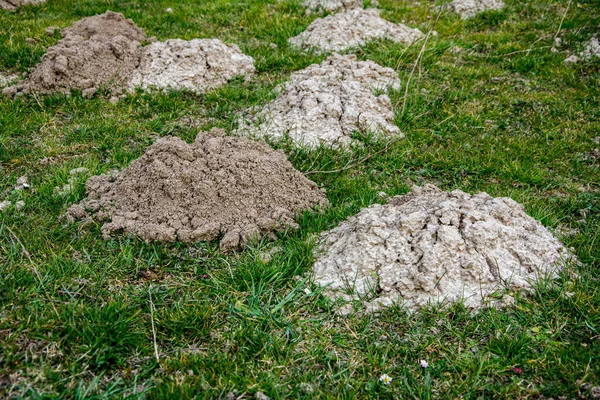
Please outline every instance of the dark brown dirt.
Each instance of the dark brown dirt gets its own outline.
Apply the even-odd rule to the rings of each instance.
[[[249,239],[269,235],[278,230],[297,227],[293,219],[295,213],[318,206],[327,207],[327,199],[317,186],[292,167],[283,152],[273,150],[268,145],[243,138],[227,137],[224,130],[213,129],[210,133],[200,133],[193,144],[189,144],[176,137],[162,138],[148,148],[145,154],[116,176],[103,175],[91,178],[87,184],[87,198],[67,211],[67,219],[93,219],[104,222],[102,230],[105,237],[120,231],[137,235],[144,239],[166,242],[180,241],[184,242],[209,241],[222,237],[220,244],[223,250],[243,249]]]
[[[107,88],[119,93],[126,87],[135,69],[139,66],[141,57],[141,42],[145,40],[145,32],[121,14],[108,11],[104,14],[85,18],[61,31],[63,38],[42,57],[41,61],[23,84],[17,87],[16,91],[45,93],[62,92],[67,94],[73,89],[83,90],[85,94],[91,94],[101,88]]]

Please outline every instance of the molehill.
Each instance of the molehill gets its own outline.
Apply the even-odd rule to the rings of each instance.
[[[499,10],[503,8],[505,4],[502,0],[455,0],[450,3],[447,6],[450,11],[460,14],[462,19],[470,18],[484,11],[489,10]]]
[[[571,257],[563,245],[539,222],[528,216],[521,205],[509,198],[494,198],[485,193],[471,195],[458,190],[446,193],[431,184],[414,188],[410,194],[395,197],[385,205],[374,205],[364,209],[335,228],[323,234],[315,255],[314,271],[316,284],[327,287],[326,292],[331,298],[362,299],[368,310],[374,311],[397,302],[415,310],[428,303],[463,300],[466,306],[477,309],[491,304],[489,297],[492,293],[530,288],[535,280],[543,276],[554,277]],[[353,295],[345,294],[348,289]]]
[[[314,183],[292,167],[283,152],[274,150],[265,144],[245,139],[225,136],[225,130],[214,129],[209,133],[200,133],[193,144],[189,144],[176,137],[162,138],[149,147],[143,156],[133,162],[119,174],[94,176],[87,182],[87,198],[67,210],[67,219],[71,221],[80,219],[95,220],[103,223],[102,232],[107,237],[117,232],[133,234],[149,241],[171,242],[176,241],[189,242],[220,240],[220,247],[225,251],[245,248],[247,241],[264,236],[272,236],[274,231],[298,227],[293,218],[295,214],[304,210],[328,205],[327,199]]]
[[[370,131],[379,135],[402,136],[395,123],[390,98],[385,94],[375,94],[376,90],[385,91],[391,88],[399,89],[400,81],[396,72],[390,68],[383,67],[371,61],[358,61],[355,55],[342,55],[334,54],[320,64],[314,64],[291,75],[290,80],[279,88],[280,93],[277,98],[257,113],[240,122],[240,127],[235,133],[239,135],[249,135],[257,137],[269,137],[275,140],[280,140],[288,137],[299,146],[316,147],[321,144],[334,147],[342,147],[351,143],[353,131]]]
[[[303,4],[307,9],[307,13],[322,12],[331,12],[343,10],[348,10],[358,8],[363,8],[363,0],[304,0]],[[373,0],[370,2],[370,6],[375,7],[379,5],[378,0]]]
[[[156,89],[186,89],[200,93],[217,88],[237,76],[247,76],[255,73],[254,59],[242,53],[237,45],[228,45],[216,39],[195,39],[188,41],[177,39],[173,39],[163,42],[153,43],[143,49],[142,61],[140,66],[134,73],[129,88]]]
[[[107,89],[117,96],[128,89],[132,91],[139,87],[143,89],[186,89],[201,93],[218,87],[237,76],[248,76],[255,72],[254,61],[251,57],[244,55],[236,45],[227,45],[216,39],[196,39],[189,41],[174,39],[158,42],[142,47],[142,43],[147,40],[143,31],[121,14],[108,11],[104,14],[84,18],[61,32],[63,38],[44,55],[40,62],[23,83],[4,89],[3,93],[10,95],[34,92],[47,94],[57,92],[68,94],[73,90],[82,90],[84,96],[90,96],[100,89]]]
[[[333,51],[340,51],[350,48],[361,46],[370,41],[378,39],[386,39],[405,44],[410,44],[420,39],[424,36],[417,28],[413,29],[401,24],[395,24],[381,18],[378,9],[355,9],[316,19],[310,24],[304,32],[297,36],[289,39],[289,43],[306,50],[313,49],[324,52]]]
[[[61,31],[63,38],[44,55],[40,62],[23,83],[12,88],[11,95],[18,91],[45,93],[62,92],[67,94],[74,88],[90,94],[102,87],[106,87],[118,92],[127,86],[133,72],[140,64],[140,46],[145,37],[144,32],[121,14],[108,11],[104,14],[90,17],[75,22],[72,26]]]

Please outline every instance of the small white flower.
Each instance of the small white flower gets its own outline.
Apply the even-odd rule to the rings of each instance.
[[[420,360],[420,364],[422,368],[427,368],[429,365],[427,361],[425,360]]]
[[[390,385],[393,379],[393,378],[386,374],[383,374],[379,379],[379,381],[383,383],[383,384]]]

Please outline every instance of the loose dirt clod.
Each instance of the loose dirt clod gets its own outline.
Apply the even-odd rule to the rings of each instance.
[[[371,61],[358,61],[355,55],[342,55],[334,54],[320,64],[314,64],[291,75],[290,80],[279,88],[280,93],[276,99],[268,104],[257,114],[241,121],[236,134],[270,138],[280,140],[287,137],[300,146],[315,147],[321,144],[336,147],[343,147],[352,142],[351,136],[354,131],[366,131],[393,136],[402,135],[395,123],[390,98],[384,94],[376,95],[375,90],[399,89],[400,83],[397,73],[393,69],[383,67]]]
[[[592,37],[588,43],[586,45],[582,53],[581,52],[581,57],[586,60],[589,60],[595,57],[597,58],[600,57],[600,41],[598,37]]]
[[[5,73],[0,72],[0,88],[2,88],[13,83],[18,80],[19,80],[19,76],[18,75]]]
[[[134,70],[140,63],[140,42],[145,39],[144,32],[121,14],[108,11],[105,14],[84,18],[61,32],[63,38],[54,46],[49,49],[24,83],[16,88],[24,92],[52,93],[57,92],[69,93],[73,89],[83,90],[90,94],[103,86],[117,92],[126,88]]]
[[[10,10],[15,9],[22,6],[29,5],[35,5],[44,3],[47,0],[0,0],[0,9],[8,9]]]
[[[327,199],[317,186],[292,167],[283,152],[273,150],[265,144],[241,138],[226,137],[224,130],[214,129],[209,133],[200,133],[193,144],[189,144],[176,137],[162,138],[149,147],[145,154],[116,176],[103,175],[91,178],[87,184],[87,198],[67,210],[68,220],[93,218],[104,223],[102,230],[105,237],[119,231],[134,234],[144,239],[171,242],[178,240],[183,242],[212,241],[223,235],[220,244],[223,250],[242,249],[250,238],[271,235],[273,231],[297,227],[293,219],[295,213],[318,206],[326,207]]]
[[[323,234],[321,243],[316,252],[316,261],[313,268],[317,285],[328,286],[327,291],[332,298],[363,298],[367,308],[373,311],[398,301],[414,309],[431,302],[464,300],[466,306],[476,308],[486,307],[489,295],[502,289],[514,290],[531,288],[532,281],[543,276],[554,276],[571,257],[563,245],[539,222],[528,216],[521,205],[509,198],[494,198],[485,193],[471,195],[458,190],[446,193],[432,185],[414,188],[408,195],[395,197],[386,205],[375,205],[364,209],[335,228]],[[348,288],[353,295],[343,294]]]
[[[316,12],[332,12],[342,10],[347,10],[359,8],[363,8],[363,0],[304,0],[303,4],[307,9],[308,14]],[[379,5],[378,0],[373,0],[370,2],[370,6],[375,7]]]
[[[395,24],[381,18],[377,9],[356,9],[338,13],[323,18],[319,18],[312,22],[304,32],[297,36],[289,39],[290,44],[305,49],[314,49],[322,51],[341,51],[346,49],[360,46],[370,41],[378,39],[386,39],[401,43],[410,44],[420,39],[424,36],[417,28],[413,29],[401,24]]]
[[[489,10],[498,10],[502,9],[505,5],[502,0],[455,0],[450,3],[447,6],[450,11],[455,12],[460,14],[462,19],[466,19],[474,16],[484,11]]]
[[[236,76],[252,75],[255,71],[253,58],[243,54],[237,45],[227,45],[216,39],[196,39],[189,41],[177,39],[172,39],[164,42],[156,42],[144,48],[140,67],[133,75],[130,88],[140,87],[144,89],[150,88],[161,89],[171,88],[176,89],[186,89],[198,92],[204,92],[222,85]]]

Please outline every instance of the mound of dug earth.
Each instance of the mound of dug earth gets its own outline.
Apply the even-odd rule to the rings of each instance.
[[[47,0],[0,0],[0,9],[8,9],[10,10],[15,9],[22,6],[29,5],[35,5],[44,3]]]
[[[193,144],[189,144],[176,137],[162,138],[149,147],[145,154],[116,176],[103,175],[91,178],[87,184],[87,198],[67,210],[67,219],[94,219],[105,223],[101,229],[105,237],[120,231],[138,236],[149,241],[181,242],[212,241],[222,236],[220,243],[222,250],[242,249],[250,238],[271,234],[275,231],[297,226],[293,219],[295,213],[318,206],[327,207],[327,199],[314,183],[295,170],[282,152],[273,150],[265,144],[241,138],[226,137],[223,130],[214,129],[209,133],[200,133]]]
[[[342,10],[347,10],[359,8],[363,8],[363,0],[304,0],[303,4],[307,9],[307,13],[322,12],[332,12]],[[373,0],[370,2],[370,6],[375,7],[379,5],[378,0]]]
[[[290,80],[279,89],[280,93],[276,99],[264,107],[258,114],[240,122],[240,127],[235,133],[239,135],[250,135],[256,137],[267,137],[277,140],[288,138],[299,146],[316,147],[321,144],[334,147],[342,147],[351,143],[353,131],[369,131],[383,135],[397,136],[401,134],[395,123],[390,98],[384,94],[376,95],[375,90],[399,89],[400,82],[394,69],[383,67],[371,61],[358,61],[355,55],[342,55],[334,54],[321,63],[312,65],[291,75]]]
[[[354,291],[354,298],[375,298],[366,302],[367,308],[373,310],[399,302],[415,309],[430,302],[463,300],[468,307],[478,308],[486,306],[487,296],[500,289],[530,289],[532,281],[541,276],[552,276],[565,265],[570,256],[564,245],[537,221],[526,215],[522,206],[509,198],[494,198],[485,193],[470,195],[459,190],[445,192],[432,185],[414,187],[411,193],[393,198],[387,205],[374,205],[361,211],[332,230],[323,234],[314,265],[316,283],[323,286],[329,285],[327,290],[333,298],[348,298],[343,292],[346,288]]]
[[[63,38],[54,46],[50,48],[23,84],[15,87],[15,91],[46,93],[61,92],[68,94],[72,88],[92,93],[102,87],[110,88],[118,92],[127,86],[133,72],[140,63],[140,42],[145,39],[144,32],[121,14],[108,11],[105,14],[84,18],[61,32]]]
[[[141,65],[135,72],[130,84],[131,88],[140,87],[144,89],[152,88],[159,89],[187,89],[200,93],[220,86],[237,76],[252,75],[255,71],[253,58],[243,54],[237,45],[227,45],[216,39],[196,39],[189,41],[177,39],[172,39],[164,42],[156,42],[144,48]]]
[[[387,39],[401,43],[410,44],[420,39],[424,36],[418,29],[413,29],[401,24],[394,24],[381,18],[377,9],[356,9],[338,13],[323,18],[319,18],[312,22],[304,32],[297,36],[289,39],[290,44],[305,49],[316,49],[322,51],[341,51],[346,49],[360,46],[370,41],[378,39]]]
[[[498,10],[503,8],[505,4],[502,0],[455,0],[450,3],[447,6],[450,11],[455,12],[460,14],[462,19],[470,18],[481,12],[488,10]]]

